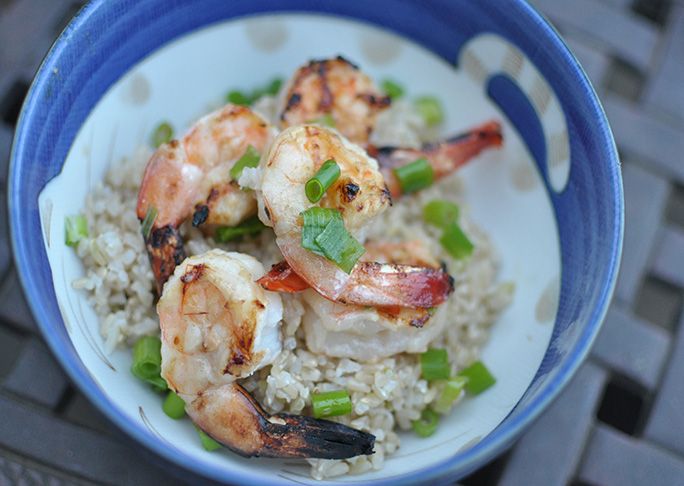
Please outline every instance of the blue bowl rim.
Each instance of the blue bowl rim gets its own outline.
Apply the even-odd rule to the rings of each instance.
[[[496,428],[484,439],[469,449],[429,467],[404,474],[373,481],[374,485],[393,485],[432,481],[445,481],[468,474],[502,452],[545,410],[572,378],[586,357],[605,317],[616,285],[624,235],[624,213],[623,188],[619,170],[620,164],[613,136],[603,108],[585,72],[553,26],[533,7],[524,0],[511,0],[511,15],[527,16],[535,27],[539,29],[540,41],[557,52],[573,72],[576,81],[580,84],[586,101],[594,113],[599,129],[596,136],[601,138],[606,151],[605,158],[612,166],[615,184],[613,193],[617,219],[614,233],[611,237],[612,249],[606,278],[601,288],[599,300],[583,330],[573,353],[566,356],[555,380],[541,393],[526,405],[526,410]],[[189,456],[177,456],[174,450],[163,445],[147,429],[132,422],[110,402],[75,353],[65,353],[60,338],[51,331],[53,317],[39,309],[36,300],[35,284],[25,246],[19,238],[16,220],[19,216],[18,209],[12,204],[15,194],[19,192],[20,182],[14,178],[15,167],[27,162],[22,155],[25,149],[25,139],[21,136],[23,126],[37,107],[37,86],[42,84],[50,74],[46,68],[49,60],[59,56],[68,41],[68,37],[86,25],[90,13],[106,4],[105,0],[92,0],[78,12],[54,42],[37,71],[23,104],[17,124],[10,159],[8,182],[8,210],[10,217],[10,240],[18,276],[32,313],[51,350],[71,379],[88,398],[105,416],[139,443],[169,461],[197,474],[220,481],[238,481],[247,483],[257,479],[250,474],[244,475],[231,471],[228,477],[226,467],[210,465],[202,470]]]

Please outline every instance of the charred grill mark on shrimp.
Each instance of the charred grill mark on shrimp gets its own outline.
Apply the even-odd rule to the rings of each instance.
[[[231,166],[244,154],[247,147],[251,146],[260,152],[267,146],[273,133],[271,128],[262,117],[247,107],[229,104],[198,120],[182,138],[160,145],[148,161],[138,194],[136,212],[140,221],[144,221],[150,209],[154,208],[156,216],[145,239],[146,246],[159,293],[174,270],[186,257],[179,228],[186,219],[191,219],[195,227],[211,224],[212,228],[218,225],[233,226],[255,213],[256,207],[253,194],[241,190],[230,176]]]
[[[202,255],[191,257],[182,264],[170,279],[157,306],[162,334],[162,376],[185,403],[185,411],[198,427],[233,451],[246,457],[260,456],[267,457],[342,459],[373,452],[375,436],[340,424],[310,417],[285,414],[270,415],[237,381],[272,363],[283,347],[278,327],[282,317],[282,302],[277,295],[265,292],[253,281],[265,270],[255,258],[240,254],[212,250]]]
[[[335,127],[352,141],[362,145],[366,144],[370,135],[378,113],[390,106],[391,98],[378,90],[368,76],[360,71],[358,67],[339,55],[335,58],[312,60],[297,70],[289,84],[288,92],[281,107],[280,119],[284,127],[307,123],[318,122],[323,123],[321,116],[331,116]],[[290,102],[296,96],[297,103]]]
[[[154,276],[157,283],[157,290],[160,295],[164,283],[174,271],[175,267],[181,263],[186,257],[182,238],[178,229],[170,225],[167,225],[160,228],[152,229],[145,243]]]

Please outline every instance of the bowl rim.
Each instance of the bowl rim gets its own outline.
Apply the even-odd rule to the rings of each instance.
[[[618,153],[604,110],[585,72],[553,26],[533,7],[524,0],[511,0],[510,13],[525,18],[538,30],[540,40],[561,57],[560,62],[569,67],[598,125],[596,137],[601,139],[606,152],[603,157],[611,164],[615,176],[611,194],[616,208],[615,232],[611,236],[612,247],[605,280],[602,284],[596,304],[578,339],[574,353],[567,355],[558,370],[556,378],[518,414],[490,432],[488,441],[483,440],[466,450],[432,465],[411,472],[370,481],[373,485],[398,484],[432,481],[441,482],[466,475],[501,453],[556,399],[584,361],[606,315],[617,280],[624,236],[624,200]],[[17,225],[20,210],[12,203],[21,186],[14,174],[22,163],[31,163],[23,155],[28,141],[22,135],[26,121],[38,107],[38,93],[51,73],[47,68],[51,60],[60,56],[73,33],[85,28],[92,13],[101,8],[107,8],[108,0],[91,0],[73,18],[54,42],[37,70],[25,99],[17,122],[10,156],[7,198],[10,227],[10,243],[18,277],[30,309],[50,349],[70,378],[88,398],[109,420],[139,443],[171,463],[195,474],[221,481],[251,482],[258,478],[250,474],[236,473],[225,466],[213,465],[200,469],[191,457],[167,447],[142,426],[128,420],[127,416],[113,404],[80,360],[77,354],[68,352],[69,340],[50,330],[56,323],[53,316],[38,305],[35,278],[30,272],[32,263],[26,252],[25,244],[20,240]],[[330,15],[330,12],[317,12]]]

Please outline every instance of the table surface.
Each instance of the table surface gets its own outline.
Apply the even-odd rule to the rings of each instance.
[[[684,316],[682,308],[684,289],[684,0],[534,0],[534,4],[555,24],[583,65],[603,101],[621,153],[626,203],[626,231],[622,265],[615,297],[602,330],[589,358],[567,389],[512,449],[460,483],[464,484],[535,485],[670,485],[684,482]],[[0,484],[180,484],[171,467],[134,444],[92,407],[61,370],[45,346],[26,305],[11,260],[5,220],[0,230]],[[5,215],[6,168],[16,117],[35,69],[58,33],[83,3],[66,0],[0,0],[0,214]]]

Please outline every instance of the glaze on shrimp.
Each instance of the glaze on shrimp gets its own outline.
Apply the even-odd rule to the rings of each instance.
[[[501,147],[503,139],[500,122],[492,120],[459,134],[440,141],[426,144],[419,148],[387,146],[375,146],[370,143],[370,137],[376,123],[378,114],[390,106],[391,100],[377,89],[372,80],[355,65],[343,58],[312,61],[298,69],[290,80],[285,96],[281,98],[281,124],[285,127],[315,121],[326,115],[332,118],[335,128],[351,141],[364,147],[372,157],[376,157],[393,197],[401,196],[401,189],[392,170],[421,158],[426,158],[431,165],[436,178],[441,178],[453,172],[486,149]]]
[[[283,310],[280,295],[263,290],[254,280],[265,271],[259,261],[249,255],[213,250],[203,255],[187,258],[176,270],[165,286],[157,307],[162,334],[162,375],[169,385],[184,401],[186,411],[195,424],[214,439],[242,456],[286,457],[340,459],[373,452],[374,436],[337,423],[310,417],[285,414],[269,415],[237,381],[272,363],[281,350],[279,326]]]
[[[368,153],[377,159],[381,171],[393,197],[398,199],[402,194],[401,187],[392,169],[404,166],[420,158],[425,158],[432,168],[435,179],[440,179],[450,174],[481,153],[484,149],[501,147],[503,140],[501,125],[495,121],[490,121],[465,132],[449,138],[443,141],[424,144],[420,149],[393,147],[383,147],[367,146]]]
[[[285,90],[281,100],[281,125],[286,127],[315,122],[325,116],[331,116],[335,123],[335,127],[351,141],[360,145],[365,146],[373,129],[377,115],[391,105],[391,99],[376,88],[370,78],[361,71],[358,67],[339,55],[334,59],[313,60],[296,71]]]
[[[420,353],[426,351],[428,346],[443,330],[447,320],[443,314],[446,310],[441,305],[430,309],[396,308],[383,308],[341,304],[327,300],[309,288],[301,294],[306,310],[302,322],[308,349],[315,353],[323,353],[329,356],[354,359],[360,361],[380,359],[400,353]],[[370,241],[365,244],[366,252],[361,258],[386,263],[418,266],[439,269],[440,263],[432,256],[424,243],[418,240],[401,242],[388,242]]]
[[[347,230],[359,240],[364,241],[364,230],[375,216],[389,207],[391,198],[375,160],[369,157],[362,149],[346,140],[335,131],[320,126],[306,125],[286,129],[275,139],[267,157],[262,165],[261,187],[257,193],[260,217],[265,224],[273,227],[278,245],[290,268],[305,282],[326,298],[337,302],[371,306],[428,308],[443,302],[453,290],[453,279],[442,269],[374,262],[358,262],[349,275],[330,261],[302,247],[302,212],[315,205],[306,198],[304,184],[326,160],[335,159],[342,174],[316,205],[338,210]],[[355,188],[351,197],[347,189],[351,184]],[[262,285],[268,286],[268,282],[261,280]]]
[[[159,293],[166,279],[186,257],[179,229],[181,223],[192,216],[194,225],[221,225],[234,226],[256,212],[256,202],[251,192],[242,191],[230,175],[230,169],[251,145],[260,154],[266,149],[274,134],[274,129],[261,117],[247,107],[230,104],[201,118],[184,137],[159,147],[148,162],[139,192],[137,207],[137,216],[142,222],[151,210],[156,211],[156,216],[145,241]]]

